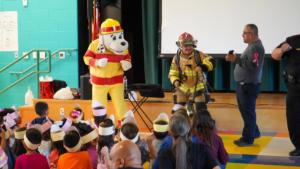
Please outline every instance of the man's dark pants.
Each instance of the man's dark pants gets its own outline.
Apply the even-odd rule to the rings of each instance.
[[[254,141],[254,139],[260,136],[260,132],[256,123],[256,100],[260,90],[260,84],[246,83],[242,83],[238,82],[236,92],[238,105],[242,118],[244,122],[244,127],[242,133],[242,140],[245,142],[252,144]]]
[[[286,104],[286,111],[287,123],[290,139],[293,144],[297,150],[300,150],[300,84],[297,84],[287,83],[288,93],[287,91]]]

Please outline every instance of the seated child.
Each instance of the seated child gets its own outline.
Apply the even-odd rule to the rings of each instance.
[[[0,111],[0,123],[3,129],[7,131],[8,131],[8,136],[7,145],[11,148],[14,142],[14,140],[13,133],[16,128],[17,130],[19,123],[20,125],[21,120],[18,110],[15,108],[6,108],[1,110]]]
[[[97,167],[98,158],[97,149],[98,137],[98,133],[96,129],[94,129],[89,125],[85,123],[78,123],[77,126],[77,130],[78,128],[81,137],[82,143],[82,150],[87,151],[89,154],[91,161],[93,165],[93,169],[96,169]]]
[[[122,141],[125,140],[129,140],[138,145],[139,148],[141,152],[142,163],[145,169],[149,164],[149,159],[150,161],[149,154],[149,150],[147,142],[144,140],[140,139],[139,130],[133,114],[128,114],[123,121],[120,130],[120,137]]]
[[[71,127],[66,133],[63,140],[64,147],[66,148],[67,152],[60,156],[58,161],[57,168],[60,169],[93,169],[92,165],[91,160],[87,151],[81,151],[82,142],[81,139],[80,135],[78,131],[75,127]]]
[[[196,112],[194,115],[192,127],[192,134],[193,134],[199,137],[200,143],[202,143],[208,146],[210,151],[212,155],[221,165],[226,165],[229,159],[228,154],[225,148],[222,140],[220,136],[218,136],[216,131],[215,122],[210,115],[210,113],[206,110],[201,110],[201,112]]]
[[[12,153],[12,148],[15,141],[14,135],[13,135],[15,130],[18,128],[18,125],[21,121],[18,110],[14,107],[13,108],[9,108],[1,109],[0,112],[0,122],[1,128],[0,130],[5,131],[6,134],[4,139],[3,140],[5,144],[6,145],[2,147],[4,151],[8,158],[7,165],[9,168],[13,168],[14,166],[15,160],[15,156],[13,152]]]
[[[4,151],[5,147],[6,147],[5,132],[2,128],[1,133],[1,139],[0,137],[1,142],[0,143],[1,143],[0,150],[0,168],[3,169],[1,168],[6,168],[8,167],[7,162],[8,162],[8,158],[5,152]]]
[[[157,152],[157,157],[164,151],[172,147],[173,143],[173,138],[170,134],[166,136],[161,143],[159,150]],[[181,115],[187,119],[189,122],[191,117],[188,114],[186,109],[182,108],[181,108],[177,110],[172,114],[172,116],[177,115]],[[155,158],[152,165],[152,169],[158,169],[159,167],[159,159]],[[193,135],[191,137],[191,141],[194,143],[199,143],[199,140],[197,136]]]
[[[147,137],[146,141],[147,141],[149,149],[150,155],[150,166],[152,166],[153,160],[156,159],[157,155],[157,153],[160,147],[163,140],[166,136],[168,136],[169,123],[169,119],[166,113],[160,113],[158,117],[154,120],[153,125],[153,134]]]
[[[23,128],[19,128],[14,131],[14,135],[15,139],[12,149],[13,153],[16,157],[20,156],[22,154],[26,153],[26,150],[24,146],[23,147],[23,142],[24,136],[26,132],[26,127],[21,127]]]
[[[99,135],[98,144],[98,162],[97,169],[107,169],[107,164],[105,164],[105,158],[109,158],[105,156],[107,155],[103,153],[104,149],[107,149],[108,153],[112,147],[115,143],[114,138],[115,133],[115,129],[113,121],[109,118],[106,118],[108,119],[104,119],[99,125],[98,130]]]
[[[105,107],[103,106],[102,105],[102,104],[97,101],[93,101],[92,106],[93,117],[94,123],[98,129],[99,124],[105,119],[106,119],[107,116]]]
[[[49,121],[49,120],[53,123],[54,121],[48,117],[49,111],[48,113],[49,109],[48,104],[45,102],[40,101],[35,104],[35,111],[38,116],[38,117],[32,120],[31,125],[37,124],[41,124],[41,125]],[[50,137],[50,129],[49,131],[49,139]]]
[[[24,146],[27,152],[26,153],[21,155],[16,159],[15,168],[16,169],[49,169],[49,166],[46,157],[43,155],[39,154],[37,150],[40,145],[42,140],[42,136],[40,127],[36,126],[26,130],[26,132],[24,136]]]
[[[66,151],[66,150],[63,145],[63,138],[65,134],[65,132],[56,124],[54,124],[51,126],[50,135],[52,143],[52,149],[49,156],[50,169],[57,169],[57,163],[60,155],[64,154]]]
[[[50,153],[51,144],[50,135],[50,130],[51,126],[54,121],[48,117],[49,112],[48,104],[45,102],[38,102],[35,104],[35,108],[36,114],[40,117],[33,119],[30,125],[33,125],[38,124],[42,125],[42,141],[41,145],[38,150],[41,154],[45,155],[47,159]]]
[[[71,120],[72,120],[73,124],[73,125],[81,122],[84,122],[84,113],[81,108],[77,107],[75,107],[70,113],[69,115]]]

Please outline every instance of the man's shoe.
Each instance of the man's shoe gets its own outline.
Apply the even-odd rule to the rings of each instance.
[[[256,139],[260,138],[260,135],[261,134],[257,135],[253,138]]]
[[[235,139],[234,144],[240,147],[244,147],[251,146],[254,144],[252,143],[251,143],[244,141],[241,137],[241,139],[236,140]]]
[[[296,149],[290,152],[289,153],[290,156],[300,156],[300,149]]]

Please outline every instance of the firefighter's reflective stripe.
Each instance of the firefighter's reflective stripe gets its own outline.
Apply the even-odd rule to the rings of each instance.
[[[186,70],[182,73],[186,76],[191,77],[196,77],[199,73],[195,71],[191,70]],[[175,70],[170,70],[169,74],[170,78],[172,76],[179,76],[179,71]]]
[[[192,93],[195,92],[195,87],[193,86],[194,87],[189,87],[184,84],[182,84],[179,88],[181,91],[187,93],[188,92]],[[198,83],[196,87],[196,91],[198,91],[204,89],[204,83]]]
[[[179,71],[177,70],[171,69],[169,72],[169,77],[172,84],[173,84],[175,80],[180,80],[179,75]]]
[[[210,71],[213,69],[213,65],[210,60],[211,59],[213,58],[210,56],[206,56],[208,57],[205,57],[202,61],[203,64],[207,66],[209,72]]]
[[[169,76],[179,76],[179,71],[177,70],[170,70],[169,72]]]
[[[199,77],[199,73],[195,71],[186,70],[185,72],[184,70],[184,75],[188,77],[197,77],[197,74]]]

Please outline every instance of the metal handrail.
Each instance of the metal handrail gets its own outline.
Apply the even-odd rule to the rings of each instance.
[[[1,73],[13,65],[21,60],[27,56],[28,56],[32,53],[38,51],[47,51],[49,50],[41,49],[34,49],[30,51],[26,54],[20,57],[9,64],[0,69],[0,73]]]
[[[23,74],[27,72],[38,65],[37,64],[36,62],[35,64],[29,67],[23,71],[21,72],[11,71],[10,74],[13,74],[18,75]],[[44,61],[48,59],[49,58],[44,58],[46,59],[42,59],[39,63],[40,64],[44,62]]]
[[[70,54],[71,56],[71,52],[76,51],[78,50],[76,49],[69,49],[65,48],[67,49],[59,49],[52,53],[51,56],[53,58],[60,52],[67,52],[69,56]],[[19,72],[11,71],[10,74],[13,74],[18,76],[27,72],[33,68],[37,66],[37,63],[33,65],[24,70],[25,71]],[[39,64],[43,63],[44,61],[48,59],[49,58],[44,58],[46,59],[41,60]]]
[[[69,56],[70,55],[72,55],[70,54],[74,51],[77,51],[77,49],[72,49],[64,48],[66,49],[62,48],[64,49],[59,49],[55,51],[50,55],[54,58],[56,54],[58,54],[60,52],[67,52]]]
[[[19,79],[13,83],[1,90],[0,89],[0,94],[3,93],[11,88],[17,84],[21,82],[25,79],[29,77],[35,73],[37,72],[32,72],[23,77]]]
[[[34,52],[37,52],[37,70],[30,73],[23,77],[24,78],[19,79],[13,83],[1,90],[0,89],[0,94],[1,94],[13,87],[22,81],[31,76],[34,74],[38,75],[37,76],[37,84],[39,84],[39,77],[40,73],[50,73],[51,71],[51,54],[50,50],[40,49],[34,49],[7,65],[1,69],[0,68],[0,73],[12,66],[21,60],[25,57],[29,55]],[[40,71],[40,52],[45,52],[46,57],[45,60],[49,59],[48,66],[48,70],[44,71]],[[39,97],[39,85],[37,85],[37,89],[38,99]]]

